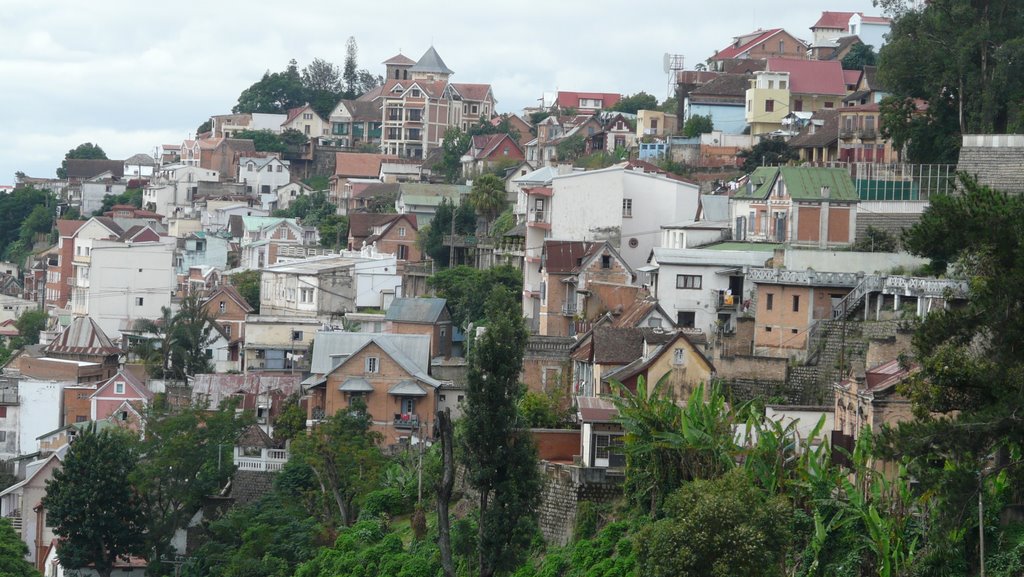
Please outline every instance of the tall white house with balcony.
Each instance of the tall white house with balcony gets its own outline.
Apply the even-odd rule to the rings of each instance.
[[[237,181],[245,185],[246,192],[258,194],[261,202],[261,207],[266,210],[270,209],[272,204],[277,198],[277,189],[290,183],[290,162],[274,157],[259,158],[255,157],[240,157],[238,166]]]
[[[550,186],[535,187],[527,190],[526,247],[526,264],[524,278],[524,313],[531,319],[539,312],[541,254],[545,240],[608,241],[631,269],[635,270],[645,265],[649,255],[660,239],[660,227],[665,224],[698,219],[699,191],[697,184],[648,171],[652,165],[624,163],[605,169],[552,176]]]

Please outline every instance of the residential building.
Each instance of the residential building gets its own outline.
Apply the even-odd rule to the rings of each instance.
[[[230,179],[232,175],[237,174],[237,159],[242,156],[251,156],[255,151],[253,140],[221,137],[219,138],[205,138],[197,141],[199,156],[198,165],[205,169],[215,171],[219,174],[222,181]]]
[[[746,93],[752,77],[745,74],[721,74],[689,92],[682,103],[686,120],[697,115],[710,117],[715,130],[730,135],[742,134],[748,126],[745,111]]]
[[[102,173],[80,182],[80,210],[83,215],[92,215],[101,209],[105,195],[121,195],[127,189],[127,182],[122,178],[114,177],[108,170]]]
[[[626,365],[603,373],[601,391],[614,393],[611,383],[620,383],[635,394],[641,378],[648,388],[664,381],[666,394],[679,401],[688,401],[696,388],[700,385],[710,385],[716,374],[716,370],[712,362],[703,352],[703,345],[695,343],[685,332],[677,330],[666,333],[670,336],[665,338],[665,333],[660,334],[653,331],[643,333],[643,345],[641,353],[634,361]]]
[[[450,83],[449,88],[454,105],[451,109],[452,114],[449,121],[450,125],[459,127],[465,131],[476,124],[489,122],[494,114],[496,101],[493,95],[491,85],[474,83]]]
[[[678,118],[675,114],[667,113],[656,110],[638,110],[636,117],[636,136],[638,140],[645,137],[663,138],[670,135],[676,134],[679,130]]]
[[[342,410],[347,410],[358,397],[365,404],[373,422],[372,428],[383,435],[385,445],[412,444],[432,437],[432,423],[442,383],[429,375],[430,361],[430,339],[427,335],[412,334],[400,335],[334,332],[321,332],[316,334],[316,344],[308,389],[309,423],[314,426],[317,422]]]
[[[622,94],[614,93],[588,92],[562,91],[558,91],[556,97],[556,105],[559,110],[573,110],[576,114],[587,115],[591,115],[599,111],[609,109],[615,105],[622,98]]]
[[[643,357],[645,348],[658,345],[672,340],[673,333],[659,328],[642,328],[614,326],[608,323],[598,323],[589,331],[581,335],[571,349],[573,392],[576,396],[591,397],[609,394],[611,392],[603,378],[610,372],[626,366]]]
[[[810,167],[760,167],[750,175],[746,187],[731,198],[731,220],[735,225],[732,238],[739,240],[800,244],[824,247],[849,245],[855,241],[858,195],[846,169]]]
[[[260,310],[262,315],[320,319],[326,323],[358,308],[374,308],[387,309],[392,299],[400,295],[401,278],[397,270],[397,262],[394,256],[367,250],[317,257],[270,265],[263,269],[261,277]]]
[[[232,238],[239,239],[240,261],[242,269],[259,269],[278,263],[285,249],[319,244],[319,239],[315,229],[308,230],[297,223],[296,219],[262,216],[241,216],[233,215],[228,218]]]
[[[233,217],[269,217],[271,212],[251,205],[252,199],[247,198],[243,200],[228,199],[220,200],[208,199],[201,205],[197,207],[202,229],[209,232],[221,232],[229,230]]]
[[[452,356],[452,344],[454,329],[445,298],[396,298],[388,309],[384,319],[388,326],[387,332],[394,334],[417,334],[430,336],[430,359],[441,357],[446,358]]]
[[[268,131],[278,134],[282,131],[282,125],[289,117],[285,114],[255,113],[234,113],[223,115],[215,115],[210,117],[211,125],[210,137],[219,138],[231,138],[241,131]]]
[[[309,186],[302,182],[291,182],[276,188],[273,192],[270,204],[270,210],[286,210],[300,197],[313,195],[316,192],[325,192],[323,191],[315,191]]]
[[[111,419],[135,429],[142,426],[142,415],[146,406],[154,399],[154,393],[148,389],[142,381],[129,371],[121,370],[107,381],[98,385],[95,391],[90,396],[90,420],[95,421]]]
[[[139,153],[132,156],[124,160],[124,169],[123,173],[126,180],[131,179],[144,179],[151,178],[155,173],[157,169],[157,163],[155,158],[149,154]]]
[[[123,330],[131,327],[136,319],[159,319],[163,307],[170,307],[175,281],[173,266],[174,245],[164,242],[148,228],[133,236],[123,235],[119,240],[86,240],[77,244],[74,259],[73,294],[70,302],[74,316],[91,316],[107,335],[118,335]]]
[[[20,316],[26,312],[39,309],[39,303],[37,302],[23,299],[18,296],[12,296],[4,294],[0,294],[0,322],[17,320]]]
[[[754,72],[754,79],[746,92],[746,119],[753,135],[767,134],[780,129],[784,118],[791,114],[811,113],[817,110],[838,108],[848,91],[840,61],[818,61],[787,58],[768,58],[765,71]]]
[[[839,160],[847,162],[890,163],[897,162],[897,155],[888,138],[882,137],[881,114],[880,103],[887,93],[876,80],[876,67],[867,66],[859,73],[854,92],[845,98],[838,117]]]
[[[736,72],[727,68],[731,62],[737,61],[764,60],[781,57],[790,58],[806,58],[807,44],[779,27],[766,30],[759,29],[743,35],[735,37],[730,45],[716,52],[708,61],[709,69],[720,72]]]
[[[163,167],[160,171],[146,186],[143,190],[143,206],[149,210],[164,216],[172,216],[180,209],[192,208],[192,202],[198,195],[200,183],[219,182],[221,177],[219,171],[193,165],[183,164],[178,164]]]
[[[232,361],[240,361],[242,354],[242,348],[245,341],[246,317],[255,312],[253,308],[234,286],[225,283],[217,287],[206,297],[203,305],[205,310],[215,321],[228,342],[228,359]]]
[[[542,252],[545,240],[608,240],[628,266],[634,270],[645,264],[652,248],[656,245],[657,236],[650,233],[666,223],[698,219],[699,188],[691,182],[669,177],[651,164],[634,162],[621,164],[604,169],[553,176],[550,185],[527,189],[526,258],[524,285],[524,313],[535,325],[539,321],[540,301],[540,272]]]
[[[788,141],[789,146],[797,152],[801,161],[819,164],[825,164],[839,160],[840,124],[840,115],[844,108],[827,110],[827,109],[815,111],[811,117],[801,129],[799,133]]]
[[[470,148],[462,158],[462,168],[463,176],[470,178],[487,172],[492,169],[504,166],[515,166],[525,158],[524,152],[517,142],[508,134],[475,135],[471,139]]]
[[[381,183],[381,165],[385,156],[381,154],[348,152],[340,152],[336,154],[335,167],[335,174],[330,177],[330,201],[337,206],[340,214],[344,215],[353,209],[351,202],[353,195],[353,180],[358,179],[373,180]]]
[[[213,409],[222,408],[227,401],[238,400],[237,409],[251,411],[261,429],[273,435],[273,423],[280,414],[285,404],[295,396],[302,393],[301,375],[289,374],[251,372],[247,374],[202,374],[193,376],[191,392],[193,402],[199,406]]]
[[[576,332],[576,321],[592,319],[634,301],[636,294],[633,271],[608,241],[592,242],[547,240],[544,244],[541,262],[540,281],[540,298],[537,328],[540,335],[553,336],[574,336]]]
[[[324,324],[315,317],[279,317],[258,314],[247,316],[245,322],[245,337],[243,357],[244,372],[276,372],[287,371],[293,374],[301,374],[309,368],[310,358],[309,353],[315,334]]]
[[[290,162],[273,156],[260,157],[256,156],[244,156],[239,158],[238,165],[237,181],[244,184],[246,193],[258,194],[262,208],[270,210],[271,204],[277,199],[276,191],[281,187],[288,184],[291,179]]]
[[[381,137],[382,117],[379,102],[356,100],[341,100],[329,115],[330,129],[330,136],[336,146],[351,148],[356,148],[362,145],[379,145]]]
[[[812,31],[815,44],[835,40],[841,37],[851,35],[856,35],[856,33],[850,31],[849,26],[850,18],[857,13],[851,12],[823,11],[820,17],[809,29]]]
[[[174,260],[174,267],[177,274],[185,274],[193,267],[211,267],[217,269],[224,270],[228,268],[228,254],[230,250],[230,237],[225,233],[210,233],[203,231],[199,231],[186,234],[178,238],[176,244],[176,252]]]
[[[654,248],[649,268],[653,296],[678,326],[698,329],[706,334],[716,334],[720,331],[731,332],[739,315],[750,310],[754,286],[744,281],[744,268],[752,266],[762,266],[769,260],[776,245],[747,243],[723,243],[702,248]]]
[[[22,375],[0,376],[0,456],[4,461],[9,462],[22,456],[36,453],[39,449],[36,439],[39,435],[58,426],[61,416],[60,407],[63,382],[36,379]]]
[[[874,52],[879,52],[886,42],[886,38],[891,29],[891,19],[883,17],[873,16],[866,16],[861,13],[854,13],[849,17],[847,28],[850,35],[858,36],[865,45],[871,46]]]
[[[603,132],[604,128],[595,115],[578,115],[564,117],[550,116],[546,118],[537,125],[537,136],[523,144],[527,162],[534,166],[540,166],[550,163],[555,163],[560,160],[559,155],[558,145],[567,140],[576,137],[583,139],[584,153],[590,153],[594,143],[594,137]]]
[[[325,121],[309,104],[303,106],[294,108],[288,110],[286,119],[281,124],[281,130],[294,130],[306,136],[307,138],[316,139],[323,136],[329,136],[330,132],[329,123]]]
[[[65,451],[55,452],[27,464],[25,479],[0,492],[0,516],[9,519],[16,532],[29,550],[26,560],[39,570],[47,551],[56,536],[46,522],[46,510],[38,506],[46,494],[47,482],[53,478],[54,472],[60,468]]]
[[[350,213],[348,245],[349,250],[360,250],[366,247],[375,246],[378,252],[394,255],[399,262],[418,262],[423,258],[418,243],[418,229],[415,216],[410,214],[366,213]]]
[[[399,214],[407,214],[415,217],[417,227],[421,228],[431,222],[438,206],[445,200],[457,207],[469,194],[472,187],[465,185],[413,183],[400,183],[395,207]]]

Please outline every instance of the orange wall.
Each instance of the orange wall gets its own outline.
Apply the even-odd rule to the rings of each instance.
[[[797,241],[819,241],[819,236],[821,207],[811,207],[799,206],[798,220]]]
[[[844,243],[853,241],[850,237],[850,209],[845,207],[841,208],[834,206],[830,208],[828,223],[828,241]]]

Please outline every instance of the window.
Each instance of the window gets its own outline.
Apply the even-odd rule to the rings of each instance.
[[[830,101],[826,101],[825,103],[824,101],[824,108],[829,109],[830,109],[834,107],[834,102]]]
[[[746,109],[748,112],[752,111],[752,102],[751,100],[747,100],[747,104]]]
[[[144,297],[136,297],[135,300],[135,305],[138,306],[143,306],[144,302]]]
[[[205,351],[205,356],[208,360],[213,358],[213,349],[208,347]]]
[[[803,109],[803,103],[802,99],[795,99],[794,102],[793,107],[793,111],[802,111]]]
[[[676,288],[681,289],[702,289],[702,277],[699,275],[676,275]]]
[[[785,90],[787,87],[787,81],[783,80],[780,80],[779,87],[781,89]]]
[[[88,420],[88,417],[84,415],[76,415],[75,420],[76,423],[79,423],[84,422]]]
[[[376,357],[366,357],[364,363],[364,373],[372,373],[374,374],[379,372],[379,359]]]
[[[411,92],[411,96],[415,98],[417,98],[421,97],[421,91],[417,89],[412,89]]]
[[[300,288],[300,303],[313,303],[314,288]]]
[[[623,217],[631,218],[632,214],[632,199],[623,199],[622,204],[622,213]]]
[[[292,331],[291,340],[294,341],[299,341],[303,340],[303,332],[301,331],[294,330]]]
[[[0,406],[0,418],[6,418],[7,416],[7,406]]]
[[[799,312],[800,300],[800,296],[798,295],[793,295],[792,302],[792,308],[793,312]]]
[[[419,109],[408,109],[408,120],[411,121],[417,122],[421,121],[422,115],[422,111]]]
[[[226,312],[226,302],[222,300],[222,301],[219,302],[219,312],[222,313]]]
[[[303,115],[303,119],[306,120],[311,120],[312,118],[312,113],[304,113]]]
[[[116,382],[115,385],[115,394],[122,395],[125,393],[125,383],[123,382]]]
[[[606,254],[601,256],[601,269],[611,269],[611,256]]]
[[[398,236],[401,237],[406,237],[407,232],[406,227],[403,226],[398,228]]]
[[[747,230],[751,233],[755,232],[756,214],[754,211],[750,211],[747,223]]]
[[[464,399],[464,395],[458,395],[457,397],[457,401],[458,403],[462,403]]]
[[[774,293],[768,293],[766,296],[766,310],[773,310]]]
[[[765,332],[772,332],[772,327],[768,326],[765,327]]]
[[[442,403],[446,401],[446,395],[444,394],[440,394],[439,397],[440,402],[442,402]]]
[[[677,314],[677,324],[679,327],[692,328],[695,326],[695,317],[696,313],[693,311],[678,311]]]
[[[676,366],[681,366],[685,365],[685,349],[681,348],[675,348],[673,352],[673,358],[672,363]]]
[[[772,99],[767,99],[765,102],[765,111],[768,112],[773,112],[774,110],[774,100]]]
[[[397,248],[397,256],[396,254],[398,260],[408,260],[408,247],[405,245],[399,245]]]
[[[280,173],[281,172],[283,171],[283,165],[277,165],[276,168],[276,172]]]
[[[0,442],[4,442],[6,441],[6,437],[7,431],[0,431]]]
[[[226,323],[221,326],[226,337],[230,338],[231,336],[231,325]]]
[[[478,106],[474,104],[474,105],[471,106],[471,113],[473,114],[477,114],[478,112]]]

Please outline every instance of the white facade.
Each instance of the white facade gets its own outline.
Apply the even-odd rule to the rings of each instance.
[[[109,336],[117,335],[133,321],[139,319],[155,319],[161,317],[161,307],[170,307],[176,281],[173,266],[174,244],[161,242],[131,243],[93,239],[82,255],[75,255],[75,274],[71,302],[74,315],[92,317]]]
[[[191,202],[197,193],[199,182],[219,182],[219,172],[195,166],[178,164],[164,168],[150,183],[143,191],[143,207],[165,216],[172,216],[176,208],[187,209],[191,208]]]
[[[251,207],[247,204],[236,201],[207,201],[206,209],[202,211],[200,219],[203,231],[215,232],[227,229],[231,215],[264,217],[269,216],[270,211],[257,207]]]
[[[880,18],[865,18],[861,13],[855,13],[850,17],[848,28],[850,36],[854,35],[858,36],[863,44],[871,46],[876,55],[886,43],[885,37],[890,31],[891,25],[888,20]]]
[[[108,195],[119,195],[125,192],[127,186],[124,181],[113,181],[109,172],[107,172],[81,183],[81,214],[88,216],[92,215],[102,207],[104,197]]]
[[[63,394],[64,386],[73,383],[23,378],[18,385],[19,412],[18,441],[20,455],[30,454],[39,450],[38,437],[61,427]]]
[[[651,265],[658,268],[652,275],[653,283],[651,290],[658,302],[677,324],[701,329],[707,334],[716,334],[719,320],[722,327],[727,330],[734,326],[736,315],[744,310],[744,303],[750,301],[755,288],[753,283],[743,282],[744,268],[764,266],[765,261],[771,258],[773,253],[766,251],[745,251],[673,248],[654,248]]]
[[[39,309],[39,303],[34,301],[25,300],[17,297],[6,295],[0,295],[0,322],[11,320],[15,320],[27,311]]]
[[[246,192],[258,194],[261,201],[261,207],[266,210],[270,210],[272,203],[277,200],[276,190],[290,182],[290,173],[289,162],[274,158],[261,158],[243,157],[239,159],[237,178],[237,182],[245,184]]]

